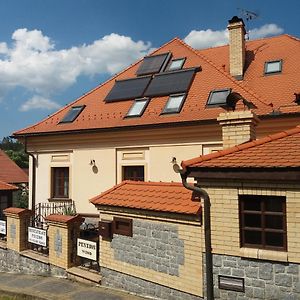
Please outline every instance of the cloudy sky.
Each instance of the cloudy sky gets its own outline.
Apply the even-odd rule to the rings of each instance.
[[[0,106],[0,138],[10,135],[14,131],[39,121],[59,108],[72,101],[120,70],[176,36],[180,37],[195,48],[206,48],[227,43],[226,22],[234,15],[242,16],[245,10],[257,13],[258,17],[247,23],[250,39],[254,39],[286,33],[300,37],[299,19],[297,14],[300,8],[299,1],[281,1],[259,0],[246,1],[238,0],[212,0],[208,1],[194,0],[151,0],[117,0],[113,1],[95,0],[0,0]]]

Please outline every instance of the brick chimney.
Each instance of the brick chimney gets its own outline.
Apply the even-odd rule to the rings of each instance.
[[[217,119],[222,127],[223,150],[224,149],[231,147],[256,139],[256,127],[259,122],[259,119],[255,113],[250,110],[238,110],[236,111],[230,111],[221,113]]]
[[[230,74],[238,80],[243,80],[243,74],[245,62],[245,27],[244,23],[242,19],[235,16],[229,21],[229,25],[227,26],[229,33],[229,54]]]

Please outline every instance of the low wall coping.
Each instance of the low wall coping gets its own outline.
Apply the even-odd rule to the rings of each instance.
[[[74,216],[67,215],[51,214],[53,215],[49,215],[44,219],[47,221],[59,223],[67,223],[67,224],[76,222],[81,223],[84,221],[84,218],[79,215],[78,214]]]
[[[13,215],[17,215],[19,216],[27,214],[29,215],[33,214],[32,210],[21,208],[14,207],[10,207],[3,210],[3,211],[5,215],[9,215],[9,214]]]

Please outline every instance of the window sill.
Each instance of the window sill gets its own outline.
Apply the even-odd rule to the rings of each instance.
[[[65,201],[66,202],[72,202],[72,199],[68,198],[48,198],[48,201],[51,202]]]
[[[20,254],[25,257],[41,262],[45,264],[49,264],[49,256],[44,255],[40,253],[30,250],[23,250],[25,251],[21,251]]]
[[[267,250],[263,249],[247,248],[240,248],[240,256],[243,257],[254,258],[264,260],[280,261],[284,262],[288,262],[288,252],[280,251]]]

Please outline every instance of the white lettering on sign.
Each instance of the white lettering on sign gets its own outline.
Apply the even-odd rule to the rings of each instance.
[[[28,227],[28,242],[42,246],[46,247],[47,245],[47,231],[45,230],[40,229],[32,227]]]
[[[2,220],[0,220],[0,234],[6,235],[6,221]]]
[[[87,240],[81,239],[77,239],[77,255],[94,261],[97,261],[97,244],[98,243]]]

